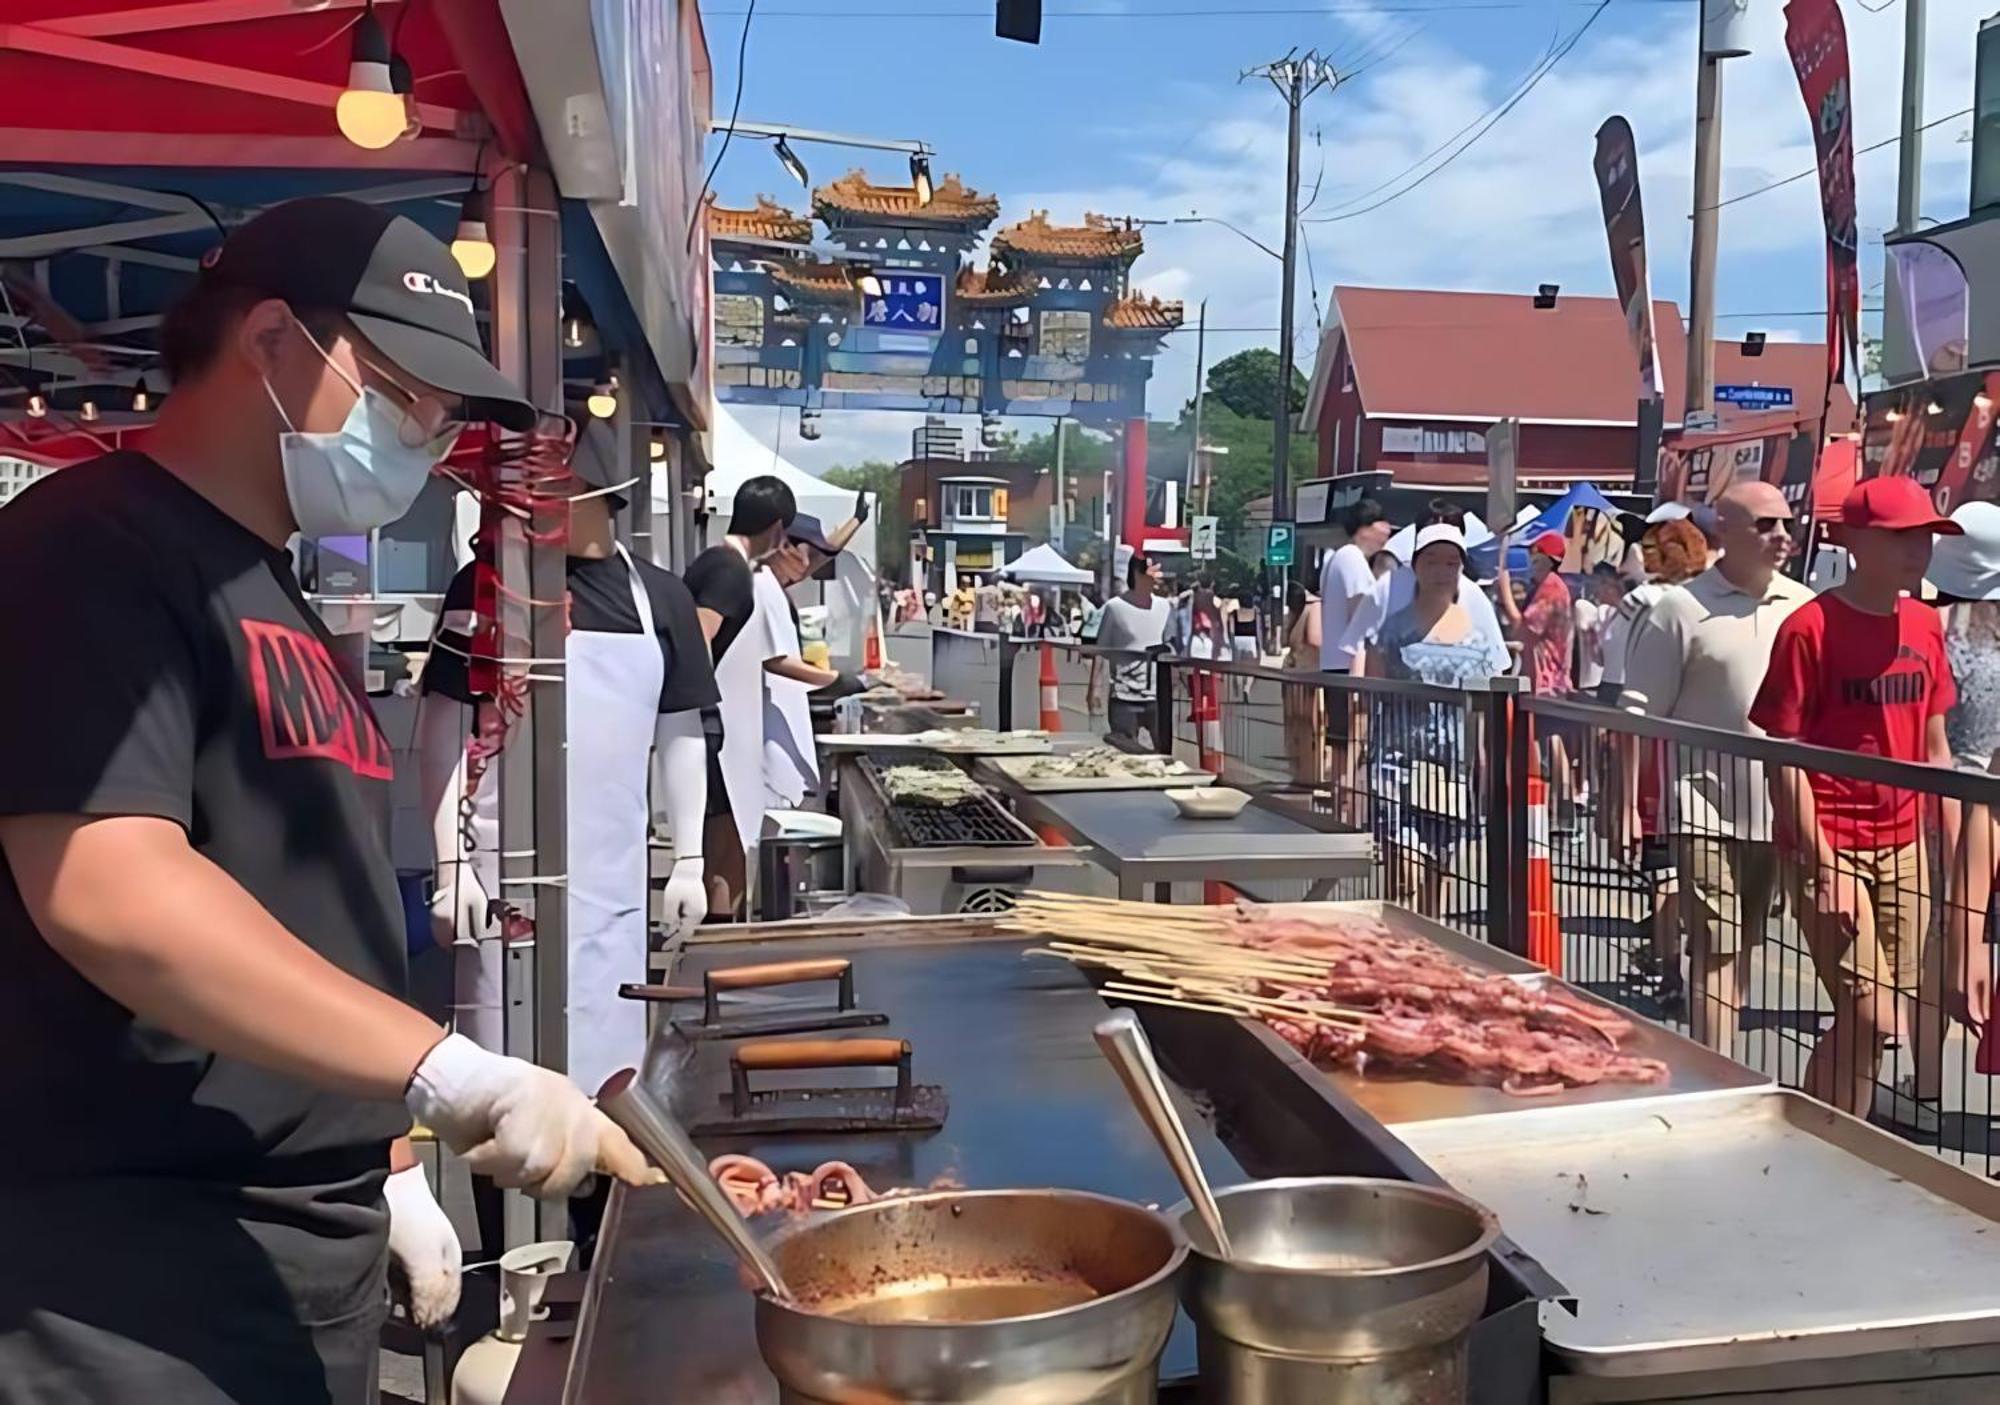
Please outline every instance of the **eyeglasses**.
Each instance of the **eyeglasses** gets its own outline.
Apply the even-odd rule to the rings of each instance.
[[[405,448],[417,448],[446,439],[454,441],[466,428],[462,404],[447,405],[435,394],[412,391],[399,382],[396,377],[357,351],[355,360],[390,392],[405,414],[398,436]]]

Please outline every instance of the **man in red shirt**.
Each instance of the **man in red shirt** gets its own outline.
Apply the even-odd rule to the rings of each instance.
[[[1956,699],[1938,611],[1914,597],[1930,561],[1934,535],[1960,533],[1958,525],[1937,513],[1924,489],[1905,476],[1861,482],[1847,497],[1835,530],[1854,560],[1846,582],[1801,606],[1778,627],[1767,672],[1748,717],[1771,736],[1902,761],[1951,764],[1943,717]],[[1778,837],[1794,854],[1796,911],[1821,980],[1834,1004],[1834,1025],[1819,1038],[1806,1070],[1806,1091],[1851,1113],[1867,1116],[1884,1042],[1895,1030],[1898,991],[1915,987],[1930,915],[1921,843],[1920,796],[1916,791],[1793,767],[1772,768],[1770,780]]]

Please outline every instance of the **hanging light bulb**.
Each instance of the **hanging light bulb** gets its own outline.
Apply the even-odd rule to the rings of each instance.
[[[602,419],[608,419],[616,413],[618,406],[616,377],[614,376],[595,386],[586,401],[586,407],[592,416]]]
[[[462,203],[459,220],[450,247],[451,254],[469,280],[480,280],[491,274],[497,263],[497,252],[489,236],[486,220],[485,197],[476,183],[467,191]]]
[[[774,153],[782,166],[803,187],[810,188],[810,178],[806,167],[802,161],[790,147],[784,137],[780,135],[775,142]]]
[[[664,460],[667,456],[665,443],[656,438],[650,441],[649,448],[649,458],[655,462]]]
[[[854,279],[857,289],[864,295],[870,297],[883,297],[883,289],[880,279],[870,270],[860,269]]]
[[[86,399],[81,405],[80,416],[81,420],[87,423],[93,423],[99,419],[99,408],[94,400]]]
[[[28,397],[25,408],[28,416],[32,418],[44,418],[48,412],[48,403],[45,397],[39,392],[34,392]]]
[[[342,134],[352,143],[366,150],[385,149],[402,135],[408,122],[403,99],[393,89],[388,41],[370,6],[354,25],[348,84],[336,102],[336,120]]]
[[[134,392],[132,402],[132,408],[135,413],[146,413],[151,407],[151,398],[145,376],[141,376]]]
[[[910,168],[913,186],[918,204],[927,207],[932,201],[934,193],[928,156],[922,153],[913,153],[910,157]]]
[[[1899,422],[1904,418],[1901,408],[1891,407],[1886,411],[1884,416],[1885,422],[1892,424]]]
[[[1992,398],[1983,388],[1974,394],[1973,401],[1974,405],[1983,412],[1991,412],[1994,402]]]
[[[571,349],[581,349],[585,344],[586,337],[584,320],[576,315],[566,319],[564,341],[565,346]]]
[[[1927,414],[1934,416],[1944,413],[1944,407],[1937,399],[1933,398],[1928,402],[1927,409]]]

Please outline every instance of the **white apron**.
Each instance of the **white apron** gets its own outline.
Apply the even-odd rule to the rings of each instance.
[[[729,805],[747,861],[759,837],[764,806],[764,662],[776,652],[770,648],[771,628],[763,602],[756,594],[753,581],[753,613],[715,665],[715,678],[720,700],[719,708],[724,730],[720,762]]]
[[[665,667],[648,595],[625,547],[619,545],[640,624],[640,633],[573,632],[568,636],[566,661],[568,868],[568,1074],[577,1085],[593,1093],[614,1071],[642,1062],[646,1036],[645,1006],[618,996],[619,984],[646,982],[649,809],[647,787]]]
[[[645,1039],[645,1007],[617,996],[619,984],[645,982],[649,809],[646,789],[664,669],[649,598],[625,548],[620,546],[641,628],[638,634],[573,631],[566,640],[566,804],[568,819],[568,1071],[578,1085],[593,1092],[612,1072],[642,1060]],[[497,938],[460,944],[456,950],[456,1028],[483,1048],[504,1052],[503,978],[504,942]],[[498,894],[498,760],[487,766],[474,795],[469,859],[488,894]]]
[[[810,687],[764,671],[763,678],[764,797],[769,808],[795,808],[819,783],[816,744],[811,728]],[[784,588],[768,570],[758,572],[755,581],[759,610],[767,613],[772,654],[795,657],[803,653]]]

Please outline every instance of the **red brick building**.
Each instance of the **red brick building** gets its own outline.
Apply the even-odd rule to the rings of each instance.
[[[1537,308],[1531,295],[1338,287],[1334,295],[1304,415],[1318,435],[1318,479],[1385,471],[1399,489],[1471,489],[1486,483],[1485,429],[1510,415],[1522,422],[1518,476],[1522,490],[1557,489],[1584,478],[1608,489],[1631,479],[1636,455],[1638,373],[1621,308],[1615,298],[1560,295],[1551,308]],[[1768,342],[1753,356],[1740,341],[1716,343],[1716,386],[1789,391],[1793,407],[1816,410],[1825,390],[1825,352],[1820,344]],[[1665,427],[1670,433],[1683,423],[1686,340],[1679,311],[1672,302],[1656,301],[1655,320],[1665,391]],[[1844,388],[1837,388],[1828,433],[1852,428],[1853,404]],[[1724,427],[1756,412],[1720,402],[1718,416]]]

